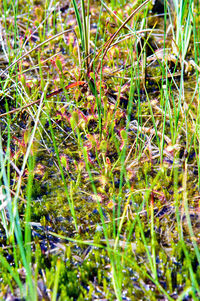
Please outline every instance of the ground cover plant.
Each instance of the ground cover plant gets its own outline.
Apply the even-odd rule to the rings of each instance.
[[[142,1],[113,0],[109,1],[66,1],[60,0],[8,1],[2,0],[0,4],[0,238],[0,300],[200,300],[200,195],[200,152],[199,148],[200,132],[200,92],[199,88],[200,54],[200,9],[198,0]]]

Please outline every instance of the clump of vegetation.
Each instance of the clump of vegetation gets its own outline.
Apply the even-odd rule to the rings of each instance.
[[[115,300],[200,300],[200,257],[199,246],[200,240],[199,113],[199,56],[199,2],[194,0],[180,1],[150,1],[126,2],[122,0],[115,0],[98,3],[90,1],[52,1],[19,1],[15,3],[3,1],[0,5],[1,13],[0,79],[1,83],[0,97],[0,234],[0,298],[18,300],[92,300],[96,299]]]

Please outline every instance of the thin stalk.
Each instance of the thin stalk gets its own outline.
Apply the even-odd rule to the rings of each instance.
[[[67,198],[71,213],[74,221],[74,225],[77,232],[78,231],[78,227],[74,207],[73,199],[70,199],[70,195],[68,189],[68,185],[67,185],[64,173],[63,167],[61,163],[58,148],[56,142],[55,136],[54,133],[50,116],[47,114],[50,127],[51,137],[52,135],[53,146],[55,150],[56,155],[58,162],[58,164],[61,175],[62,180],[64,184],[65,191]]]

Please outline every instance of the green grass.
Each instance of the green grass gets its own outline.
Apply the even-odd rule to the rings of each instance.
[[[64,1],[38,3],[4,1],[0,4],[1,36],[0,61],[1,98],[0,125],[0,256],[0,299],[4,300],[11,295],[28,300],[91,300],[95,299],[118,300],[125,298],[129,300],[199,300],[200,290],[200,244],[199,161],[199,64],[199,2],[194,0],[164,2],[165,15],[151,13],[152,5],[149,1],[128,2],[118,1],[96,3],[88,1],[71,2],[68,7]],[[55,96],[49,93],[61,89],[63,93],[54,92]]]

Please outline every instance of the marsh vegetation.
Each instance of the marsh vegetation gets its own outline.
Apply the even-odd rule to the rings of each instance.
[[[200,154],[199,144],[200,140],[200,6],[198,0],[144,1],[113,0],[109,1],[62,1],[46,0],[4,1],[0,2],[0,226],[0,300],[199,300],[200,296]]]

